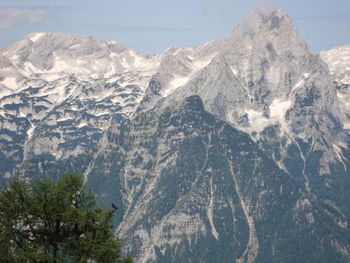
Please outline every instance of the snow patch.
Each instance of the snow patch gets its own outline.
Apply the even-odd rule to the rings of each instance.
[[[148,60],[145,58],[139,55],[135,52],[131,50],[129,50],[126,56],[124,55],[120,61],[123,67],[124,68],[128,70],[133,69],[142,69],[148,66],[149,64]],[[114,52],[113,55],[114,58],[118,56]]]
[[[59,122],[69,121],[73,121],[76,119],[68,117],[67,117],[63,117],[56,120],[57,124]]]
[[[216,229],[214,222],[213,211],[214,203],[213,186],[213,180],[211,177],[210,182],[210,200],[209,205],[207,209],[207,217],[208,217],[212,232],[211,230],[211,232],[213,236],[214,236],[216,240],[219,240],[219,234]]]
[[[19,56],[16,54],[11,57],[10,56],[10,60],[18,60]]]
[[[41,73],[45,73],[44,71],[40,70],[34,66],[31,62],[27,61],[24,64],[24,70],[28,73],[34,73],[36,74]]]
[[[266,126],[264,123],[268,121],[268,120],[265,116],[264,118],[263,112],[259,112],[252,109],[248,109],[250,110],[245,110],[246,114],[247,112],[249,122],[251,126],[254,130],[259,129],[259,127],[262,128],[261,130]],[[263,123],[264,125],[262,125]]]
[[[186,77],[175,77],[170,83],[168,87],[164,92],[163,94],[165,97],[169,95],[173,92],[178,88],[186,84],[190,79],[190,77],[188,76]]]
[[[97,109],[91,109],[93,110],[88,110],[87,113],[96,116],[94,117],[99,117],[104,115],[108,115],[112,113],[109,111],[100,111]]]
[[[33,42],[35,42],[40,38],[46,34],[44,33],[37,33],[35,34],[34,34],[30,36],[30,40]]]
[[[230,68],[234,75],[237,75],[238,73],[236,69],[234,69],[231,65]]]
[[[275,99],[270,106],[270,119],[277,120],[281,125],[282,129],[286,132],[288,132],[288,128],[287,123],[285,119],[285,114],[292,104],[292,102],[288,100],[285,100]]]
[[[2,84],[11,89],[15,90],[17,87],[17,83],[15,78],[13,77],[9,77],[5,78],[2,82]]]
[[[345,172],[346,170],[347,172],[347,167],[343,160],[346,160],[346,158],[344,158],[341,148],[338,145],[334,144],[333,143],[333,147],[339,161],[343,164]]]
[[[49,73],[44,75],[43,74],[42,78],[47,81],[53,81],[58,79],[61,78],[61,75],[57,73]]]
[[[83,121],[81,121],[77,127],[77,128],[81,128],[85,126],[88,126],[88,123]]]
[[[202,59],[197,60],[193,61],[193,66],[198,70],[203,68],[207,66],[212,60],[216,54],[216,52],[214,52],[214,53]]]
[[[117,71],[114,63],[111,63],[111,64],[108,69],[108,72],[104,74],[104,78],[108,78],[114,75],[114,73],[115,75]]]
[[[302,78],[302,79],[298,81],[296,85],[292,88],[292,92],[296,90],[304,85],[305,81],[309,76],[310,75],[309,73],[305,73]]]
[[[263,112],[256,111],[252,109],[246,110],[244,111],[247,113],[251,131],[261,132],[265,127],[278,123],[281,125],[281,129],[285,132],[288,133],[289,131],[287,123],[285,119],[285,114],[292,104],[289,100],[276,99],[271,103],[270,108],[270,117],[265,116]]]
[[[337,47],[336,47],[328,51],[324,51],[320,52],[320,56],[324,62],[328,65],[330,72],[335,78],[338,82],[345,84],[350,84],[350,45],[345,46]]]
[[[68,68],[70,68],[68,64],[64,60],[57,56],[55,58],[54,67],[48,72],[61,72],[67,69]]]
[[[138,54],[134,53],[134,66],[137,68],[143,68],[149,65],[148,61],[142,57],[137,55]]]
[[[188,59],[193,61],[192,62],[192,66],[193,70],[186,76],[174,76],[172,82],[171,80],[168,86],[163,92],[163,96],[165,97],[169,95],[175,91],[178,88],[184,85],[200,70],[208,65],[212,60],[216,53],[214,53],[202,59],[197,60],[193,60],[191,56],[187,56]]]
[[[29,140],[32,136],[35,128],[35,125],[31,124],[31,126],[27,131],[27,136]]]

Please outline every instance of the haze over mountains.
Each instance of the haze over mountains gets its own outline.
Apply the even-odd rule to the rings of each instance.
[[[42,176],[60,176],[64,171],[75,170],[84,174],[87,186],[93,189],[102,203],[108,205],[113,201],[121,208],[116,220],[118,233],[125,240],[126,250],[136,257],[136,262],[319,262],[350,262],[349,204],[350,198],[350,103],[350,46],[340,47],[312,55],[293,26],[291,18],[280,10],[255,10],[233,30],[230,35],[195,48],[171,47],[161,55],[146,57],[115,42],[106,42],[86,36],[76,36],[53,33],[36,33],[0,51],[0,175],[3,182],[15,175],[20,175],[29,180]]]

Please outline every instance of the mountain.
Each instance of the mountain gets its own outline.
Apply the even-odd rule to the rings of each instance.
[[[346,60],[340,62],[349,50],[345,47],[313,55],[293,26],[291,18],[280,10],[255,10],[227,36],[195,48],[171,47],[162,54],[145,57],[115,42],[106,42],[89,37],[47,33],[33,34],[5,49],[0,50],[0,147],[1,160],[0,173],[4,182],[16,174],[29,181],[41,176],[57,177],[65,171],[75,170],[83,174],[88,187],[93,189],[101,203],[108,207],[114,201],[120,208],[116,217],[116,231],[124,240],[126,251],[135,256],[137,262],[267,262],[348,262],[350,258],[349,208],[350,192],[350,157],[349,138],[350,109],[347,103],[349,85]]]
[[[1,168],[2,175],[10,171],[16,163],[35,156],[48,155],[56,159],[63,159],[71,155],[86,152],[96,143],[105,129],[113,123],[118,123],[134,112],[153,73],[149,67],[150,61],[133,51],[115,42],[105,42],[91,37],[44,33],[31,34],[25,39],[3,50],[0,55],[2,63],[0,74],[1,96],[0,100],[1,114],[1,152],[3,164]]]
[[[321,58],[328,64],[331,74],[334,75],[335,79],[339,84],[343,84],[345,85],[350,84],[350,45],[348,45],[344,46],[336,47],[328,51],[321,51],[320,54]]]
[[[319,53],[321,57],[328,65],[335,82],[337,83],[337,94],[338,100],[341,106],[342,113],[343,119],[343,127],[348,136],[350,136],[350,102],[349,104],[350,96],[350,45],[338,47],[332,49],[328,51],[323,51]]]
[[[200,95],[209,111],[249,132],[260,132],[267,126],[277,123],[280,127],[281,131],[287,135],[296,136],[303,138],[313,137],[317,138],[320,132],[330,136],[326,140],[331,140],[339,125],[338,118],[338,105],[334,103],[336,92],[331,80],[327,67],[318,56],[309,52],[304,41],[300,38],[291,23],[291,18],[280,11],[276,11],[267,17],[257,12],[253,13],[234,30],[231,35],[222,41],[219,54],[213,59],[209,65],[190,81],[174,96],[179,98],[189,94],[196,94]],[[324,127],[314,128],[314,117],[319,119],[318,123],[324,122]],[[315,101],[309,103],[308,96],[312,96]],[[327,116],[329,111],[335,118]],[[306,107],[309,112],[305,113]]]
[[[278,9],[267,14],[257,10],[246,19],[227,37],[207,44],[196,49],[197,54],[213,56],[209,64],[192,74],[191,78],[167,97],[159,101],[158,107],[192,95],[199,95],[202,99],[206,110],[240,130],[248,133],[264,152],[270,156],[281,169],[290,174],[310,193],[334,202],[345,211],[349,198],[348,191],[341,199],[336,193],[345,185],[349,185],[348,170],[349,161],[348,156],[349,135],[346,128],[346,114],[339,104],[337,84],[327,66],[320,57],[309,52],[305,43],[293,27],[291,18]]]
[[[103,145],[90,166],[86,184],[100,194],[99,198],[107,204],[114,200],[124,200],[119,204],[123,218],[117,232],[124,238],[127,250],[136,256],[138,262],[213,262],[219,258],[224,262],[296,262],[305,262],[311,259],[315,262],[328,262],[337,256],[341,261],[349,258],[345,255],[339,254],[339,247],[346,248],[350,236],[346,224],[346,217],[335,210],[331,205],[321,201],[300,187],[295,178],[282,170],[260,150],[257,144],[245,133],[236,129],[205,111],[201,99],[197,96],[191,96],[180,102],[153,112],[142,113],[118,129],[109,131],[103,140]]]

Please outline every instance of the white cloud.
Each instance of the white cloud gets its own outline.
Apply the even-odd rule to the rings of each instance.
[[[261,0],[259,6],[258,6],[260,14],[266,17],[270,16],[277,8],[277,6],[274,0]]]
[[[0,30],[3,30],[11,28],[15,26],[16,26],[27,23],[37,23],[43,20],[46,14],[47,13],[43,10],[35,9],[29,9],[9,8],[0,8]]]

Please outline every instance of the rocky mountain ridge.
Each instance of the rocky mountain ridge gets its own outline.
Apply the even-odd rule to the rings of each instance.
[[[321,57],[327,64],[334,79],[337,84],[337,94],[338,100],[340,104],[340,108],[342,112],[343,120],[343,125],[344,133],[345,131],[348,137],[350,133],[350,102],[349,104],[350,96],[350,45],[340,47],[336,47],[328,51],[323,51],[319,53]]]

